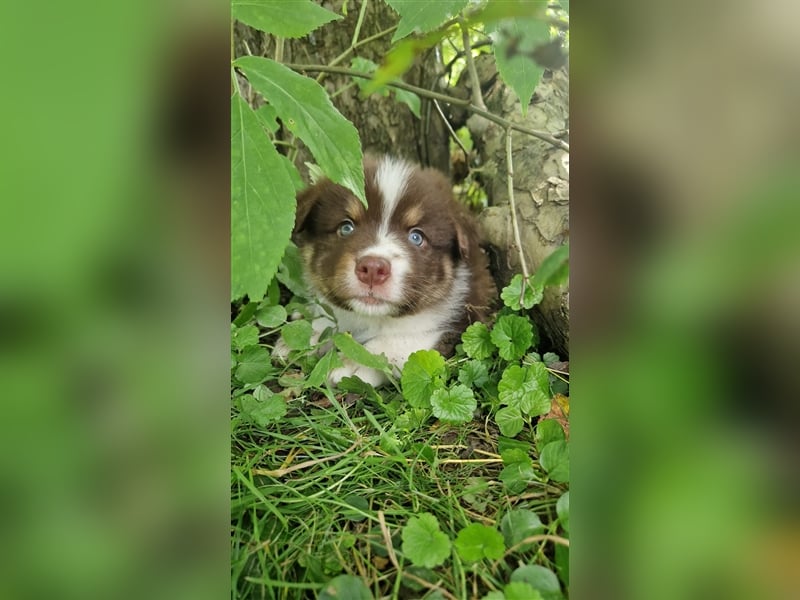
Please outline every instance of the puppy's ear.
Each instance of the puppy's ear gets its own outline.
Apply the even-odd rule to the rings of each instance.
[[[294,228],[292,234],[293,239],[306,228],[307,221],[312,209],[319,199],[321,194],[321,186],[317,184],[306,189],[297,196],[297,207]]]
[[[475,220],[468,214],[466,208],[457,207],[453,216],[454,226],[459,253],[461,258],[465,260],[469,259],[471,254],[475,252],[478,245],[479,235]]]

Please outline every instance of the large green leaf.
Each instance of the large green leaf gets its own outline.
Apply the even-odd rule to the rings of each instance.
[[[232,0],[231,9],[233,18],[262,31],[281,37],[296,38],[304,35],[333,20],[339,20],[343,17],[328,10],[309,0],[294,0],[290,2],[283,0]]]
[[[549,24],[540,18],[524,18],[520,17],[499,22],[493,36],[496,40],[494,45],[496,64],[501,77],[514,91],[520,99],[523,115],[525,114],[535,89],[541,78],[544,69],[536,63],[531,53],[540,45],[548,42],[550,38]]]
[[[250,83],[276,110],[285,127],[299,137],[308,147],[325,174],[333,181],[349,189],[366,204],[360,140],[356,128],[336,110],[324,89],[312,79],[298,74],[276,62],[263,57],[247,56],[236,60],[234,64],[244,72]]]
[[[414,32],[425,33],[438,27],[448,19],[454,16],[467,5],[467,0],[439,0],[435,2],[414,0],[385,0],[402,18],[392,39],[392,43]]]
[[[264,132],[255,114],[246,102],[237,94],[231,99],[231,299],[239,299],[246,293],[252,302],[261,300],[278,267],[281,257],[288,242],[294,222],[295,192],[291,179],[280,156]]]

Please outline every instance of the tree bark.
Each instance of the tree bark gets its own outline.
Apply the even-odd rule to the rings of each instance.
[[[514,131],[512,141],[513,187],[522,248],[531,275],[548,255],[569,240],[569,176],[568,153],[536,138]],[[500,126],[468,115],[455,113],[455,119],[465,119],[480,159],[482,178],[491,205],[480,216],[486,237],[494,252],[492,267],[499,286],[505,286],[515,274],[522,272],[519,256],[513,233],[508,192],[505,130]],[[486,105],[490,112],[531,129],[554,133],[568,130],[569,82],[566,70],[546,71],[534,94],[526,116],[522,116],[520,103],[514,92],[499,80],[492,55],[483,54],[475,62]],[[548,288],[541,303],[532,311],[532,317],[551,343],[553,349],[563,357],[569,353],[569,286],[565,285],[557,288]],[[465,97],[469,76],[465,73],[458,85],[460,96]]]

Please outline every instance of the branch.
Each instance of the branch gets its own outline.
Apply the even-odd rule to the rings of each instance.
[[[479,115],[503,127],[512,129],[547,142],[556,147],[569,152],[569,144],[547,133],[530,129],[509,121],[471,104],[469,100],[462,99],[417,87],[403,82],[388,82],[388,86],[411,92],[425,98],[438,100],[453,105],[462,107],[471,112]],[[286,67],[299,71],[321,72],[337,74],[366,79],[374,79],[372,74],[362,72],[344,68],[332,67],[325,65],[316,65],[284,63]]]
[[[524,282],[521,293],[524,294],[524,290],[529,281],[529,273],[521,241],[521,237],[518,223],[513,184],[512,140],[511,128],[506,128],[506,151],[507,173],[507,181],[509,200],[510,213],[515,243],[519,254],[520,263]]]

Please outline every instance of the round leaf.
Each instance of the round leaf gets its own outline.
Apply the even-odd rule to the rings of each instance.
[[[440,531],[439,524],[435,516],[429,513],[422,513],[415,517],[411,517],[402,531],[402,551],[414,564],[424,567],[430,568],[438,566],[444,563],[450,553],[451,547],[450,541],[446,534]]]
[[[500,559],[505,551],[503,536],[496,530],[480,523],[472,523],[460,531],[455,542],[456,549],[463,560],[470,562],[475,562],[487,558],[495,560]]]
[[[373,596],[369,590],[360,578],[352,575],[339,575],[330,581],[321,591],[317,600],[340,600],[344,599],[353,600],[373,600]]]
[[[553,481],[565,483],[569,481],[569,455],[567,442],[562,440],[549,443],[542,449],[539,460],[543,469],[548,472],[549,476]]]
[[[463,423],[472,420],[474,411],[477,407],[477,402],[471,389],[461,384],[457,384],[450,389],[438,389],[433,392],[430,400],[434,415],[441,420],[459,423]]]
[[[443,380],[446,374],[444,357],[434,350],[421,350],[411,354],[403,369],[401,377],[401,384],[404,397],[414,408],[426,408],[430,406],[430,400],[434,390],[440,389],[443,385]]]
[[[500,528],[507,546],[512,547],[543,529],[542,523],[539,517],[534,511],[526,509],[512,509],[505,514],[500,523]],[[522,546],[519,550],[524,551],[531,547],[532,544]]]

